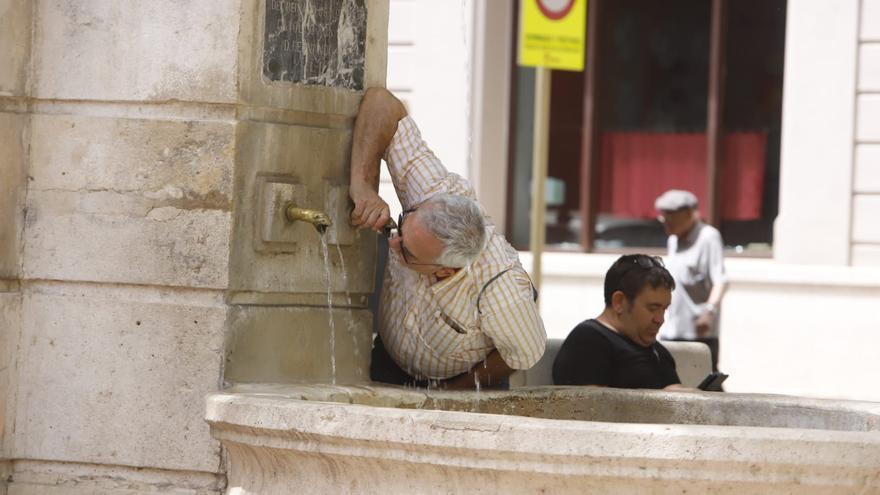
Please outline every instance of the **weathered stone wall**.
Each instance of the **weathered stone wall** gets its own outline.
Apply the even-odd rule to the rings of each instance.
[[[23,207],[26,195],[26,164],[29,139],[29,117],[27,112],[28,74],[32,33],[31,29],[33,7],[29,0],[0,0],[0,73],[0,494],[7,494],[7,480],[11,474],[14,445],[13,431],[18,390],[17,371],[21,325],[21,287],[19,281],[22,250],[21,239],[24,218]]]
[[[48,0],[0,0],[0,181],[0,473],[14,494],[144,493],[170,487],[197,494],[218,493],[225,484],[223,455],[203,420],[204,395],[221,387],[224,380],[333,381],[330,351],[336,352],[336,377],[347,382],[364,381],[371,323],[364,300],[371,288],[375,238],[336,228],[331,233],[331,297],[336,304],[336,338],[331,339],[322,248],[315,230],[297,228],[295,238],[268,246],[260,240],[260,187],[266,178],[304,185],[315,206],[343,219],[351,132],[360,91],[268,81],[263,76],[263,10],[268,0],[158,0],[147,2]],[[366,85],[384,85],[387,1],[367,0]],[[234,374],[223,374],[227,359]]]
[[[361,93],[343,87],[305,86],[266,79],[263,66],[266,38],[262,29],[263,3],[251,0],[243,10],[242,33],[239,71],[242,108],[236,138],[236,166],[234,181],[234,206],[229,273],[230,330],[227,335],[225,379],[234,382],[366,381],[372,316],[366,309],[366,295],[372,291],[375,254],[375,234],[353,231],[347,221],[347,191],[352,127]],[[263,229],[265,194],[272,187],[303,191],[296,196],[304,207],[327,211],[335,223],[327,234],[327,268],[319,234],[309,225],[296,225],[267,234]],[[363,55],[364,87],[385,85],[388,0],[339,0],[347,9],[362,3],[367,9],[365,50]],[[334,330],[331,334],[326,268],[330,273]],[[322,4],[310,0],[303,2],[280,2],[279,7],[302,5],[322,8]],[[333,28],[346,33],[346,21],[342,20]]]

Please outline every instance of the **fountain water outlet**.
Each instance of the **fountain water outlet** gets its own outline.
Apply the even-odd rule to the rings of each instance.
[[[284,208],[285,218],[290,222],[302,221],[312,224],[322,236],[328,228],[332,226],[332,221],[326,213],[316,210],[297,207],[294,203],[290,202]]]

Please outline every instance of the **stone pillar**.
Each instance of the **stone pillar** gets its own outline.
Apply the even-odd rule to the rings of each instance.
[[[27,113],[27,70],[29,65],[31,42],[32,7],[30,0],[0,0],[0,88],[0,495],[7,494],[7,480],[11,474],[14,451],[14,434],[16,399],[18,392],[17,368],[21,327],[21,311],[22,293],[19,281],[22,249],[21,231],[24,223],[23,206],[25,199],[29,117]]]
[[[375,236],[354,232],[344,223],[351,128],[363,87],[384,84],[388,0],[93,0],[0,0],[0,277],[0,472],[15,494],[141,493],[174,487],[187,493],[217,493],[223,489],[225,468],[220,446],[203,422],[204,396],[227,381],[332,382],[334,361],[339,382],[365,381],[370,331],[364,296],[372,290]],[[331,339],[321,238],[311,226],[286,224],[276,209],[287,201],[328,212],[337,225],[327,233],[336,335]]]

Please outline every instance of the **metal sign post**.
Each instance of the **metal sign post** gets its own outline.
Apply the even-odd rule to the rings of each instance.
[[[534,109],[531,201],[530,248],[533,260],[531,273],[536,289],[540,289],[542,274],[541,260],[545,241],[545,213],[546,209],[545,188],[548,167],[550,102],[552,69],[583,71],[586,28],[587,0],[520,0],[519,65],[536,67]]]
[[[541,280],[541,267],[542,254],[545,242],[545,213],[546,209],[545,188],[548,166],[549,122],[549,109],[551,94],[551,78],[552,70],[544,67],[537,67],[536,72],[534,108],[531,198],[530,249],[532,255],[532,275],[535,288],[540,290]]]

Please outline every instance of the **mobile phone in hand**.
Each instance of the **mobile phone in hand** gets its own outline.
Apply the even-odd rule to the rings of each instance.
[[[708,391],[714,391],[718,392],[722,391],[721,385],[728,377],[728,375],[723,373],[717,372],[712,372],[699,384],[697,388],[701,390]]]

